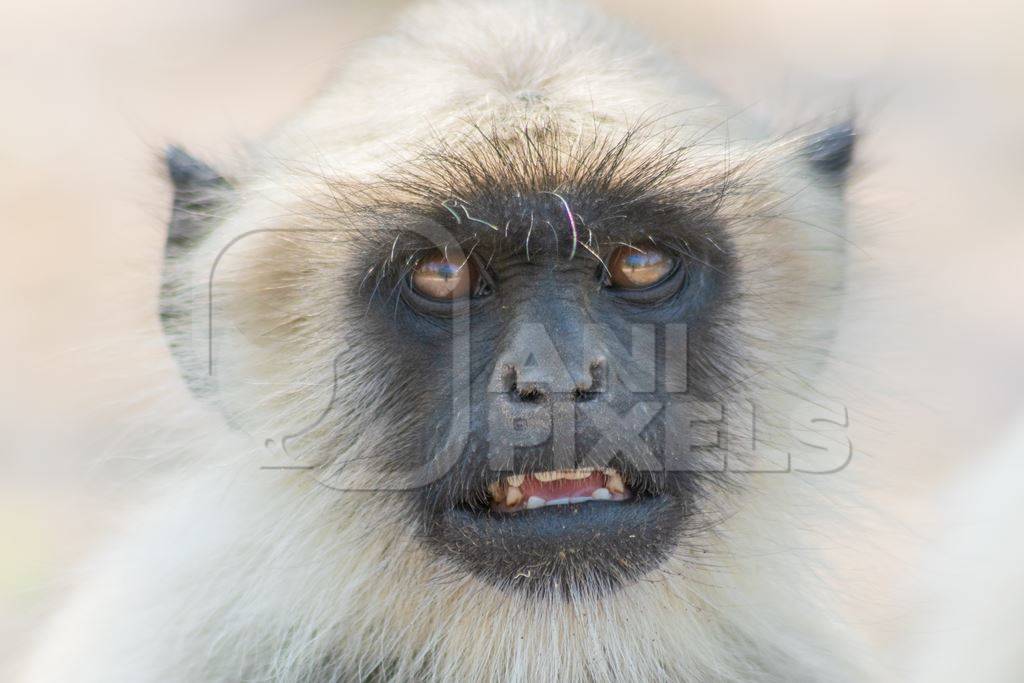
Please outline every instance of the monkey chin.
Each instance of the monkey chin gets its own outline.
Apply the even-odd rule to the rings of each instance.
[[[637,580],[656,569],[676,548],[685,526],[688,494],[685,490],[661,491],[636,477],[636,488],[629,487],[630,479],[609,468],[589,470],[561,470],[509,476],[488,486],[489,501],[481,505],[479,496],[472,496],[437,509],[426,521],[427,537],[438,553],[462,569],[503,590],[523,591],[532,596],[555,596],[565,600],[594,599]]]

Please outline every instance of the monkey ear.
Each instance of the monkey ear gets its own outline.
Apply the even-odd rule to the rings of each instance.
[[[167,249],[190,246],[207,232],[210,214],[220,202],[226,190],[231,190],[231,185],[220,174],[207,164],[193,157],[181,147],[170,145],[165,151],[165,161],[174,189],[173,207],[167,235]]]
[[[212,390],[211,381],[202,353],[196,351],[201,345],[193,336],[194,328],[192,317],[195,307],[187,268],[183,268],[179,257],[183,255],[210,233],[233,188],[229,182],[210,166],[192,156],[179,146],[168,146],[163,157],[174,189],[172,209],[165,243],[160,296],[160,318],[169,347],[190,389],[198,396],[208,396]]]
[[[823,173],[834,176],[841,176],[847,169],[852,161],[856,137],[856,131],[851,120],[828,128],[809,138],[803,149],[804,155],[811,165]]]

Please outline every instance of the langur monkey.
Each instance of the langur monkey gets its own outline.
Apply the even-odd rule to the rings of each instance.
[[[840,435],[823,439],[793,425],[845,423],[841,414],[808,414],[834,330],[844,279],[844,188],[856,134],[846,122],[780,136],[743,113],[645,41],[585,7],[542,0],[472,1],[418,5],[388,35],[361,45],[318,97],[233,169],[217,170],[174,146],[165,154],[174,193],[158,307],[169,347],[191,391],[218,426],[198,425],[187,443],[159,444],[176,468],[119,540],[93,565],[31,659],[31,681],[829,681],[864,680],[858,648],[828,599],[808,524],[828,517],[826,487],[839,478],[849,453]]]

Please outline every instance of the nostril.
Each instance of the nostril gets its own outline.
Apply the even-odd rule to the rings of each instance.
[[[522,385],[514,382],[510,390],[513,396],[524,402],[539,402],[544,399],[545,393],[542,388],[535,384],[530,383]]]
[[[538,387],[528,387],[521,390],[519,393],[521,399],[528,402],[536,402],[544,398],[544,393]]]
[[[577,386],[571,391],[572,400],[576,402],[584,402],[592,400],[597,397],[598,393],[590,388],[585,388]]]
[[[542,386],[532,382],[519,382],[519,369],[514,365],[505,365],[502,377],[505,384],[505,388],[514,399],[524,402],[533,403],[542,401],[545,397],[546,393]]]
[[[531,381],[521,382],[520,369],[515,365],[510,364],[503,366],[501,378],[504,385],[503,389],[513,398],[520,401],[530,403],[538,403],[544,401],[548,394],[547,384]],[[606,360],[602,357],[597,357],[588,364],[586,380],[577,381],[569,393],[571,400],[575,402],[593,401],[604,389],[604,381],[606,370]],[[562,396],[565,389],[556,387],[555,392]]]
[[[597,397],[599,393],[603,390],[603,385],[606,363],[604,358],[600,357],[592,361],[589,365],[589,377],[587,383],[577,383],[571,394],[573,400],[579,402],[590,401]]]

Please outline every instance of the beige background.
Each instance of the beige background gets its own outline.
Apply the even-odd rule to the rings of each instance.
[[[60,596],[70,569],[114,524],[133,483],[148,474],[145,452],[130,438],[135,410],[174,375],[156,334],[154,288],[169,196],[157,153],[166,142],[179,140],[204,157],[228,161],[309,97],[349,46],[385,23],[400,3],[252,0],[195,1],[107,0],[86,3],[3,0],[0,4],[0,297],[0,371],[0,675],[25,647],[40,619]],[[854,108],[864,132],[854,185],[853,294],[841,347],[858,469],[871,479],[870,497],[856,513],[868,526],[873,552],[835,550],[847,572],[855,617],[873,641],[887,645],[897,638],[914,605],[906,598],[920,571],[913,566],[920,545],[937,534],[935,494],[984,459],[985,450],[1024,400],[1024,237],[1018,205],[1024,185],[1024,30],[1024,13],[1013,2],[868,2],[857,0],[742,2],[602,0],[656,36],[741,103],[787,124]]]

